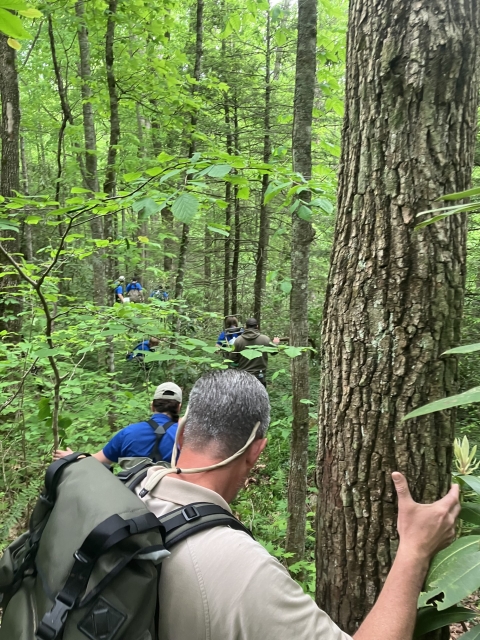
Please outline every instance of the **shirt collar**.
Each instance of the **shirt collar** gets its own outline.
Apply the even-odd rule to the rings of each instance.
[[[166,476],[155,488],[151,490],[150,495],[158,499],[181,505],[186,505],[195,502],[207,502],[215,504],[231,512],[229,505],[219,494],[209,489],[178,478]],[[149,474],[153,471],[152,469]]]

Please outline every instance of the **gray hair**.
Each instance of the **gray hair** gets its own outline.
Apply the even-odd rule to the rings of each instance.
[[[227,457],[235,453],[245,445],[256,423],[261,422],[255,438],[265,438],[270,419],[270,405],[268,395],[263,385],[252,375],[244,371],[232,369],[225,371],[217,371],[202,376],[195,384],[190,394],[187,418],[184,429],[184,443],[199,452],[212,445],[218,454]]]

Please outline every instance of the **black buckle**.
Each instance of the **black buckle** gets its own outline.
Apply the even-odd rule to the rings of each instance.
[[[78,550],[74,552],[73,557],[78,561],[83,564],[87,564],[91,562],[91,559],[81,552],[81,550]]]
[[[190,505],[190,506],[185,507],[181,512],[184,518],[187,522],[195,520],[201,517],[201,516],[196,508],[196,507]],[[190,511],[190,514],[187,512]]]
[[[55,503],[46,496],[42,494],[40,494],[39,499],[39,501],[46,505],[49,509],[53,508],[54,504]]]
[[[55,640],[60,634],[64,626],[69,611],[73,608],[75,601],[68,603],[61,601],[57,595],[53,608],[45,614],[36,631],[36,636],[41,640]]]

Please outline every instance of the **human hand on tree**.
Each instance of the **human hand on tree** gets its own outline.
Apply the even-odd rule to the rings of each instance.
[[[448,493],[441,499],[431,504],[419,504],[412,499],[407,481],[401,473],[395,471],[392,475],[398,498],[398,518],[397,527],[400,538],[400,547],[420,560],[430,560],[436,553],[450,544],[455,539],[455,523],[461,509],[459,499],[459,485],[453,485]]]

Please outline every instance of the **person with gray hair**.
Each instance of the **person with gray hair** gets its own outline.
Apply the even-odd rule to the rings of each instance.
[[[173,456],[171,469],[152,467],[137,493],[156,516],[163,516],[177,509],[175,518],[183,518],[177,528],[194,525],[198,530],[172,548],[170,557],[163,561],[159,587],[160,610],[158,636],[163,640],[348,640],[349,636],[338,628],[290,576],[283,566],[245,532],[224,525],[201,529],[209,515],[202,516],[195,508],[215,506],[231,512],[229,505],[245,482],[265,447],[270,410],[266,390],[258,379],[244,371],[231,370],[224,372],[218,371],[200,378],[192,389],[186,422],[179,425],[181,451],[178,463]],[[426,505],[417,504],[411,498],[406,480],[399,472],[392,475],[398,496],[398,527],[400,542],[394,563],[376,604],[354,636],[355,640],[411,640],[415,623],[417,600],[431,559],[436,552],[454,539],[455,519],[460,511],[457,485],[440,501]]]

